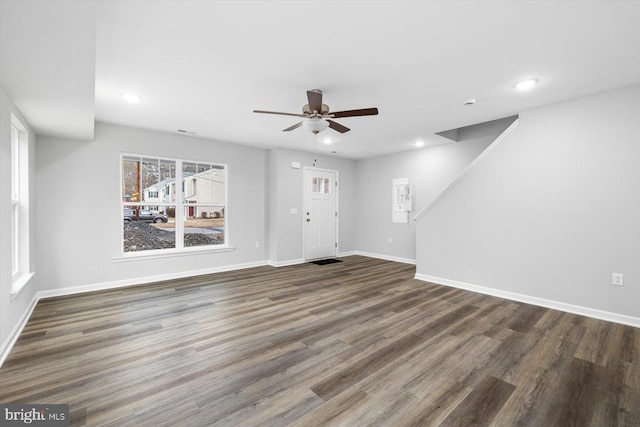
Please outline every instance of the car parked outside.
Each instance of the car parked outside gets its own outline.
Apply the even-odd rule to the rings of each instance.
[[[168,221],[168,217],[164,214],[161,214],[147,210],[139,210],[139,215],[136,215],[136,209],[124,209],[124,221],[134,221],[138,220],[142,222],[165,223]]]

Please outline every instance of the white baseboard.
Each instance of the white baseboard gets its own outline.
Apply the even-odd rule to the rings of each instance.
[[[308,261],[302,259],[293,259],[295,260],[277,261],[269,260],[268,265],[275,267],[282,267],[296,265],[303,264]],[[351,251],[347,252],[338,253],[337,257],[345,257],[349,256],[356,255],[356,251]]]
[[[346,251],[348,252],[344,252],[338,253],[337,257],[345,257],[352,256],[357,254],[356,251]]]
[[[31,301],[19,320],[12,330],[7,338],[0,348],[0,367],[1,367],[18,339],[37,304],[39,300],[37,292],[33,297]]]
[[[354,255],[359,255],[367,257],[380,259],[397,262],[415,265],[417,260],[413,259],[405,258],[388,255],[366,252],[359,251],[355,251]]]
[[[277,261],[270,260],[267,264],[273,267],[283,267],[288,266],[297,265],[305,263],[305,259],[293,259],[295,260]]]
[[[144,284],[195,276],[243,269],[257,267],[267,265],[266,261],[255,262],[224,266],[188,271],[150,276],[127,279],[122,280],[70,287],[59,289],[40,291],[37,294],[39,298],[45,298],[90,292]]]
[[[423,274],[415,273],[415,279],[489,295],[520,302],[557,310],[622,324],[640,328],[640,318],[576,305],[561,302],[492,288],[457,281]]]

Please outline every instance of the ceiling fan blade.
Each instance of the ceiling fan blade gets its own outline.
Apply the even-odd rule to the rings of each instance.
[[[367,108],[365,109],[350,110],[335,112],[331,112],[330,115],[331,117],[335,118],[348,117],[359,116],[378,115],[378,108]]]
[[[322,93],[318,91],[307,91],[307,93],[309,109],[312,113],[316,110],[319,114],[320,113],[322,109]]]
[[[303,122],[299,122],[293,125],[288,128],[284,129],[283,132],[288,131],[290,131],[298,128],[298,127],[302,126]]]
[[[300,117],[307,117],[303,114],[289,113],[282,112],[278,112],[259,110],[253,110],[254,113],[272,114],[277,115],[282,115]]]
[[[341,133],[344,133],[350,131],[350,129],[334,121],[328,119],[326,120],[329,124],[329,127]]]

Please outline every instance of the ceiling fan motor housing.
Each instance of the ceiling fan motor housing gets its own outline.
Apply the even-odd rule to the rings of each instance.
[[[329,113],[329,106],[325,104],[321,104],[321,111],[316,112],[319,115],[325,115]],[[310,110],[309,104],[305,104],[303,107],[303,114],[311,116],[313,116],[314,112]]]

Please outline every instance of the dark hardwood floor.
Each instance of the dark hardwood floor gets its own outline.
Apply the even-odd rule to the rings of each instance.
[[[281,426],[360,425],[417,426],[640,426],[640,329],[625,326],[414,280],[414,266],[354,256],[339,263],[322,266],[308,264],[281,268],[263,267],[40,301],[13,350],[0,371],[0,402],[47,403],[70,403],[73,426]]]

